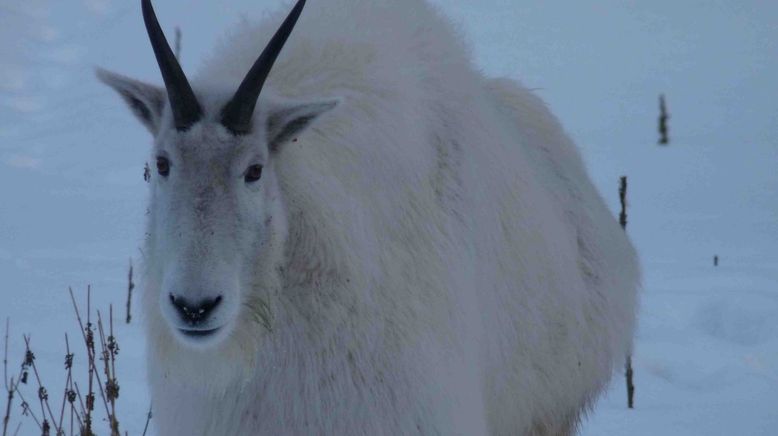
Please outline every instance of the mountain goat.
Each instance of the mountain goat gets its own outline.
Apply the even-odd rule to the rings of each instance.
[[[149,0],[142,0],[143,16],[166,87],[160,88],[99,69],[98,77],[117,91],[154,138],[142,305],[148,334],[148,367],[156,424],[161,435],[412,435],[570,435],[631,348],[639,274],[635,252],[590,181],[578,152],[544,104],[528,90],[509,79],[487,79],[475,69],[460,37],[444,17],[422,0],[315,0],[303,14],[304,0],[299,0],[275,34],[282,15],[236,29],[190,85],[163,34]]]

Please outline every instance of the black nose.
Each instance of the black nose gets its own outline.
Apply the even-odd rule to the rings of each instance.
[[[205,322],[213,311],[222,302],[222,296],[219,296],[213,299],[207,299],[196,302],[191,302],[184,298],[175,296],[170,294],[170,301],[177,311],[182,320],[192,326],[197,326]]]

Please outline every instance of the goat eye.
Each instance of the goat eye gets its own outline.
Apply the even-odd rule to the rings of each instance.
[[[157,167],[158,172],[161,176],[166,177],[169,175],[170,169],[170,163],[168,159],[164,157],[157,157],[156,165]]]
[[[245,183],[252,183],[257,181],[261,178],[262,174],[263,166],[258,164],[257,165],[253,165],[248,168],[244,176]]]

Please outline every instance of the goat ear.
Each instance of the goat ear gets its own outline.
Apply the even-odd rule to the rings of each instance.
[[[160,123],[167,95],[164,89],[153,85],[148,84],[114,73],[99,68],[95,70],[98,79],[116,91],[125,101],[131,110],[153,135],[157,134],[160,128]]]
[[[333,109],[340,104],[340,99],[330,99],[328,100],[323,100],[304,102],[286,102],[277,105],[271,110],[267,119],[267,129],[268,141],[271,152],[276,152],[286,143],[305,130],[321,115]]]

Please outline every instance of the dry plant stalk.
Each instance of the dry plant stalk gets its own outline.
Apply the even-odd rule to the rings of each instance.
[[[658,142],[661,145],[668,145],[670,141],[669,135],[669,131],[668,120],[671,118],[667,111],[664,94],[660,95],[660,96],[660,109],[659,124],[658,131],[659,129],[660,138]]]
[[[69,288],[69,292],[87,354],[87,365],[88,369],[87,390],[83,396],[73,375],[73,365],[76,354],[71,350],[69,336],[65,333],[65,344],[66,352],[64,361],[66,376],[59,409],[52,407],[49,401],[49,394],[44,385],[36,363],[36,357],[32,350],[30,337],[25,335],[25,353],[23,362],[16,377],[8,377],[9,320],[6,321],[6,327],[3,366],[4,384],[7,395],[2,436],[10,436],[9,429],[13,402],[17,397],[21,402],[21,415],[32,418],[41,435],[72,436],[94,436],[95,432],[93,427],[95,403],[98,393],[104,408],[111,436],[121,436],[116,403],[119,397],[119,384],[116,370],[119,347],[114,331],[113,307],[109,306],[107,325],[100,311],[96,311],[97,319],[95,325],[91,316],[91,287],[87,287],[87,309],[85,323],[74,296],[73,290]],[[19,386],[28,384],[31,371],[34,376],[40,410],[39,414],[34,411]],[[149,409],[143,434],[145,435],[152,415]],[[130,293],[133,287],[131,266],[129,277]],[[21,425],[20,421],[13,435],[17,434]],[[94,341],[99,341],[99,355]]]
[[[146,422],[144,428],[144,432],[143,430],[142,436],[146,436],[150,421],[152,418],[152,405],[150,405],[149,410],[147,416]]]
[[[103,368],[106,379],[103,398],[110,404],[110,411],[107,412],[112,436],[120,436],[119,425],[116,415],[116,400],[119,396],[119,386],[115,369],[115,359],[119,351],[119,347],[113,334],[113,313],[112,306],[109,306],[109,334],[106,338],[102,315],[98,310],[98,328],[101,345],[101,359],[103,362]]]
[[[3,431],[2,435],[6,436],[10,419],[10,413],[14,398],[14,394],[16,387],[13,377],[8,378],[8,357],[9,335],[9,320],[7,317],[6,322],[3,363],[4,373],[4,386],[7,393],[7,399],[4,417],[3,420]],[[18,377],[17,382],[18,384]]]
[[[628,402],[628,409],[634,409],[634,400],[635,388],[633,379],[634,373],[632,365],[632,355],[631,353],[626,357],[625,368],[625,374]],[[627,176],[620,177],[619,192],[621,211],[619,217],[619,222],[623,230],[626,232],[627,222],[627,215],[626,211],[627,203],[627,193],[628,181]]]
[[[94,386],[96,385],[104,406],[106,413],[110,420],[113,429],[115,421],[116,433],[112,430],[112,435],[118,434],[118,423],[110,411],[108,402],[96,363],[95,339],[94,336],[95,328],[91,322],[91,287],[87,287],[87,320],[86,327],[83,323],[72,289],[69,288],[69,292],[87,351],[89,372],[88,383],[88,390],[86,398],[86,406],[84,418],[84,428],[81,434],[93,435],[92,426],[93,421],[92,416],[95,405],[95,399]],[[108,353],[105,341],[101,339],[102,355]],[[98,331],[102,332],[103,328],[101,319],[98,311]]]
[[[61,434],[61,429],[56,426],[56,420],[50,406],[48,399],[48,393],[40,377],[35,360],[35,356],[30,347],[30,337],[25,335],[24,338],[26,348],[25,359],[24,363],[28,368],[32,368],[38,387],[38,397],[41,409],[41,414],[42,418],[41,429],[43,435],[48,435],[51,428],[51,423],[55,423],[56,434]],[[48,412],[48,419],[46,413],[46,412]]]
[[[135,287],[133,280],[133,265],[131,260],[130,263],[128,277],[128,288],[127,292],[126,313],[126,323],[129,324],[132,318],[131,313],[131,308],[132,294]]]

